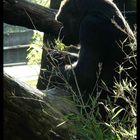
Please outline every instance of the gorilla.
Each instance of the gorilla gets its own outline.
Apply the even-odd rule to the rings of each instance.
[[[122,64],[126,58],[126,54],[129,54],[131,52],[131,48],[127,44],[130,40],[134,41],[134,35],[128,24],[120,11],[112,0],[64,0],[62,3],[56,16],[56,20],[62,23],[64,27],[60,31],[59,37],[65,45],[73,45],[80,44],[80,48],[79,57],[77,61],[74,65],[69,65],[68,67],[64,66],[61,70],[68,82],[76,93],[80,92],[85,103],[89,100],[89,95],[96,95],[97,90],[102,90],[101,99],[106,99],[109,94],[110,98],[112,96],[110,90],[112,90],[114,83],[113,84],[114,79],[118,80],[119,77],[117,72],[119,68],[118,64]],[[63,82],[60,78],[52,77],[51,81],[56,81],[56,83]],[[103,87],[103,82],[109,89]]]
[[[115,4],[110,0],[67,0],[62,3],[58,13],[56,17],[57,20],[63,23],[63,28],[60,35],[62,38],[62,42],[67,45],[74,44],[80,44],[81,47],[78,60],[76,66],[73,68],[81,91],[91,89],[95,83],[96,79],[96,73],[98,70],[98,64],[102,62],[102,71],[100,77],[106,84],[110,86],[113,82],[113,78],[115,75],[115,70],[118,66],[117,63],[121,64],[125,57],[126,57],[121,47],[121,42],[123,42],[126,38],[131,39],[135,38],[128,24]],[[128,54],[130,51],[130,49],[127,45],[124,49]]]

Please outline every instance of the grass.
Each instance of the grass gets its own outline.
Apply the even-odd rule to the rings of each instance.
[[[71,126],[72,134],[71,140],[133,140],[136,138],[137,132],[137,125],[136,127],[137,119],[137,110],[136,112],[137,106],[136,100],[137,92],[137,84],[136,79],[131,78],[128,72],[130,68],[131,69],[137,70],[136,61],[136,55],[137,57],[136,50],[137,46],[136,42],[130,42],[129,46],[131,47],[132,51],[130,54],[126,54],[127,58],[127,59],[124,63],[119,65],[119,69],[118,74],[120,77],[119,81],[115,80],[114,81],[114,88],[113,93],[115,97],[115,99],[121,98],[127,102],[128,104],[128,109],[127,113],[124,117],[120,118],[119,119],[119,114],[126,108],[122,108],[119,106],[114,106],[114,103],[111,102],[109,98],[108,99],[105,105],[104,103],[103,103],[108,113],[108,118],[110,118],[106,121],[101,121],[101,117],[98,108],[99,104],[96,100],[96,96],[95,98],[91,98],[92,106],[91,104],[92,108],[91,110],[95,112],[90,112],[85,114],[84,116],[82,111],[85,107],[83,103],[80,104],[81,108],[81,112],[80,115],[70,114],[65,116],[65,120],[68,121],[73,122]],[[59,48],[61,51],[64,49],[64,45],[59,41],[57,41]],[[123,65],[127,62],[131,63],[130,64],[130,66],[131,67],[127,68]],[[27,82],[33,86],[37,82],[35,81],[29,81]],[[124,80],[121,76],[122,72],[126,73],[126,77]],[[128,80],[128,76],[130,80]]]
[[[105,122],[99,121],[100,114],[99,114],[98,110],[92,114],[88,113],[84,119],[83,116],[77,116],[73,127],[75,127],[76,135],[75,140],[79,139],[88,140],[133,140],[136,138],[137,132],[137,125],[136,127],[137,119],[137,110],[136,112],[137,105],[136,101],[137,91],[137,84],[136,80],[131,77],[128,76],[130,76],[127,70],[131,69],[129,68],[125,68],[124,65],[119,65],[120,68],[118,73],[120,77],[119,81],[114,80],[114,90],[113,90],[116,101],[119,98],[123,99],[124,101],[128,103],[128,105],[126,108],[122,108],[119,106],[115,106],[111,103],[109,99],[108,98],[108,103],[104,105],[108,113],[109,120]],[[137,69],[136,62],[136,42],[134,42],[129,44],[132,49],[132,53],[128,55],[127,53],[127,62],[129,62],[131,67],[134,71],[134,73]],[[127,110],[127,112],[124,116],[123,118],[119,118],[119,115],[123,110]],[[126,77],[125,79],[121,78],[121,76],[122,72],[126,73]],[[93,101],[92,104],[94,106],[98,106],[98,103]]]

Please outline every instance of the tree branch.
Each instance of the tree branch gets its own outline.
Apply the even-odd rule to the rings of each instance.
[[[57,10],[47,8],[40,5],[28,2],[24,0],[3,0],[4,6],[4,22],[9,24],[21,26],[28,27],[26,28],[38,30],[43,32],[46,33],[52,34],[53,36],[58,35],[59,31],[62,26],[62,24],[61,23],[56,21],[55,18],[55,16],[57,12]]]

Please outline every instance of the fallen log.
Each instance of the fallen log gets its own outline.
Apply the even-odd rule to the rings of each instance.
[[[78,112],[74,103],[75,102],[70,101],[71,97],[70,93],[58,88],[56,88],[46,91],[42,91],[44,92],[32,88],[23,82],[20,81],[15,78],[8,75],[8,74],[4,73],[4,79],[3,77],[4,85],[4,140],[32,140],[30,139],[37,140],[69,140],[72,130],[69,129],[70,124],[72,123],[65,119],[64,119],[66,115],[68,115],[71,113],[77,114]]]

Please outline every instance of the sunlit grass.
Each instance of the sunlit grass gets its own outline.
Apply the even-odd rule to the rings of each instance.
[[[73,129],[72,134],[71,140],[133,140],[136,138],[137,132],[137,125],[136,127],[137,121],[137,105],[136,101],[137,91],[137,83],[136,79],[131,78],[128,72],[129,69],[134,69],[135,72],[137,69],[136,54],[137,44],[136,42],[130,42],[129,46],[131,47],[132,51],[130,54],[126,54],[128,59],[125,61],[130,63],[130,67],[128,68],[124,67],[125,62],[123,62],[123,64],[118,65],[119,69],[118,74],[120,78],[118,81],[114,79],[114,90],[109,92],[113,92],[116,102],[118,98],[122,98],[126,103],[127,101],[128,105],[125,109],[119,106],[114,106],[114,103],[108,98],[106,103],[101,103],[105,108],[108,114],[108,120],[106,121],[101,121],[101,116],[99,112],[99,102],[97,102],[97,97],[92,97],[90,98],[91,102],[91,112],[87,113],[87,111],[83,116],[83,110],[85,106],[77,96],[71,88],[65,79],[63,80],[67,83],[66,84],[65,86],[69,89],[71,89],[71,91],[77,104],[81,109],[80,114],[76,115],[77,114],[69,114],[65,116],[66,121],[68,121],[73,122],[71,126],[69,126]],[[56,43],[58,47],[57,50],[62,52],[65,48],[64,44],[59,40],[57,40]],[[119,114],[124,110],[125,110],[127,109],[129,110],[124,117],[120,118],[119,119]],[[58,67],[56,67],[56,75],[61,77],[64,78]],[[36,81],[28,81],[29,84],[33,86],[35,85]],[[122,71],[126,74],[126,78],[123,79],[121,76]],[[104,82],[103,84],[103,88],[109,89],[109,86],[108,88]],[[100,92],[96,95],[100,95]]]

